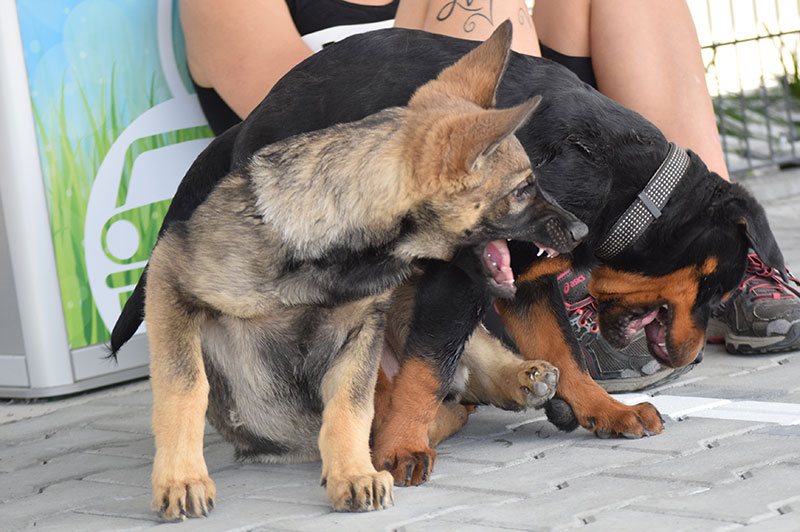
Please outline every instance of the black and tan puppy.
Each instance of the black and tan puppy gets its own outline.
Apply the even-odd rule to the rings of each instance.
[[[538,194],[528,157],[513,133],[527,120],[539,102],[538,96],[506,110],[489,109],[509,55],[507,42],[495,42],[476,49],[415,93],[406,107],[393,107],[361,120],[255,147],[245,162],[232,168],[186,221],[173,224],[164,230],[150,257],[145,309],[150,344],[156,450],[152,481],[154,506],[166,519],[204,515],[214,505],[215,489],[203,459],[204,415],[234,445],[239,458],[276,462],[322,459],[322,482],[336,510],[360,511],[384,508],[392,502],[392,476],[372,467],[369,445],[375,383],[382,348],[385,316],[394,288],[406,280],[420,259],[449,260],[459,248],[485,248],[493,239],[506,238],[548,242],[555,210],[571,223],[581,224]],[[193,169],[203,168],[204,157],[226,148],[224,138],[210,145]],[[570,250],[576,242],[547,243]]]

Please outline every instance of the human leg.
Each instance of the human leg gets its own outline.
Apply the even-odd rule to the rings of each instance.
[[[705,71],[691,14],[684,0],[537,0],[533,17],[541,43],[566,55],[591,57],[598,88],[603,94],[640,113],[660,128],[667,138],[698,153],[709,168],[728,180],[728,174],[718,135],[712,103],[705,83]]]

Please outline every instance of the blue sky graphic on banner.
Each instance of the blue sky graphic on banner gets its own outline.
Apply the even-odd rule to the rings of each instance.
[[[172,96],[165,82],[157,48],[157,0],[17,0],[17,6],[33,103],[39,112],[59,102],[63,93],[65,114],[71,118],[71,136],[79,137],[86,134],[91,128],[83,100],[82,91],[89,103],[109,102],[112,81],[120,87],[134,89],[125,92],[124,108],[119,110],[121,119],[127,123],[156,103],[166,100]],[[181,31],[173,31],[176,38],[175,47],[181,56],[178,61],[179,66],[185,65],[182,55],[183,44]],[[153,102],[149,101],[151,85]]]

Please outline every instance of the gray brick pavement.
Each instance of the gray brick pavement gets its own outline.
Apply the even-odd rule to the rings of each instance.
[[[209,518],[180,524],[160,524],[149,508],[149,477],[154,448],[149,428],[150,383],[141,381],[60,400],[0,403],[0,530],[134,531],[160,526],[178,530],[315,531],[319,530],[490,531],[610,530],[617,531],[723,531],[745,529],[781,532],[800,531],[800,407],[800,353],[766,356],[731,356],[719,346],[708,346],[704,363],[682,379],[651,393],[669,405],[702,398],[728,400],[727,404],[686,412],[683,405],[668,411],[665,434],[640,440],[598,440],[582,429],[569,434],[560,433],[545,421],[540,411],[509,413],[485,407],[472,416],[464,430],[440,446],[436,470],[430,482],[422,487],[396,489],[396,506],[383,512],[353,515],[332,513],[319,484],[320,464],[272,465],[234,463],[230,446],[209,428],[206,438],[206,458],[218,488],[218,505]],[[800,171],[763,175],[747,183],[764,202],[790,267],[800,271],[800,208]],[[781,416],[767,416],[778,407]]]

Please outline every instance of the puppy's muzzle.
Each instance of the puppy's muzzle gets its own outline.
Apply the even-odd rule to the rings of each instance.
[[[540,213],[545,212],[548,217],[545,227],[547,237],[550,242],[549,246],[562,254],[571,251],[588,235],[588,227],[573,214],[559,206],[552,197],[539,188],[538,183],[536,187],[537,197],[535,207]]]

